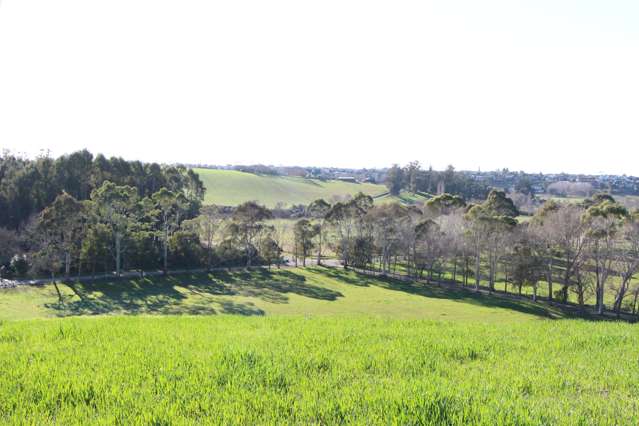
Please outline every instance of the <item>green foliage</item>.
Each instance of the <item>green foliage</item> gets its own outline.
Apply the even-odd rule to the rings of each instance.
[[[395,163],[387,173],[386,178],[386,185],[391,195],[399,195],[399,194],[405,183],[404,180],[404,171]]]
[[[534,191],[532,182],[531,181],[528,177],[524,176],[519,178],[514,186],[515,191],[519,192],[526,195],[534,195]]]
[[[600,203],[594,205],[589,208],[586,212],[586,218],[613,218],[622,219],[628,217],[629,213],[625,207],[613,201],[613,202],[607,200]]]
[[[310,255],[310,253],[314,246],[313,238],[317,235],[317,230],[308,219],[301,219],[295,223],[293,230],[294,234],[294,251],[297,257],[301,258],[304,266],[306,265],[306,260]]]
[[[590,198],[585,198],[581,204],[583,207],[587,208],[607,202],[612,203],[616,203],[616,201],[612,195],[605,193],[596,193]]]
[[[0,267],[7,266],[13,257],[20,252],[20,240],[19,235],[15,232],[4,228],[0,228]]]
[[[79,201],[87,200],[92,192],[108,180],[118,186],[133,186],[140,197],[149,196],[164,187],[172,191],[183,193],[189,200],[191,211],[196,210],[204,194],[204,187],[197,174],[183,167],[163,166],[153,163],[130,162],[114,157],[108,159],[101,155],[93,156],[90,152],[83,150],[54,159],[47,156],[41,156],[33,161],[9,154],[0,155],[0,226],[16,229],[25,223],[29,217],[38,213],[53,202],[57,196],[64,192]]]
[[[537,211],[532,219],[534,223],[539,225],[543,224],[544,219],[545,219],[550,215],[557,212],[562,207],[560,203],[556,201],[551,199],[544,202],[544,204]]]
[[[128,258],[130,267],[142,271],[156,269],[159,265],[159,259],[160,255],[157,249],[154,233],[147,231],[138,231],[132,233],[130,237],[130,245]]]
[[[184,268],[195,268],[200,267],[204,264],[204,260],[206,256],[205,251],[200,242],[198,235],[192,232],[186,231],[177,231],[171,235],[168,242],[171,255],[170,260],[170,267],[181,269]]]
[[[465,200],[459,196],[446,193],[432,198],[427,201],[424,206],[425,211],[430,217],[435,217],[449,214],[456,210],[464,208],[466,204]]]
[[[483,209],[489,214],[495,216],[504,216],[513,218],[518,216],[519,212],[511,199],[507,197],[504,191],[492,190],[482,205]]]

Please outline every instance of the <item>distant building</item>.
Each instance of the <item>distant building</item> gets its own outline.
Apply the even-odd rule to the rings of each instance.
[[[354,177],[350,176],[346,176],[344,177],[337,177],[337,180],[344,182],[353,183],[358,183],[357,179]]]

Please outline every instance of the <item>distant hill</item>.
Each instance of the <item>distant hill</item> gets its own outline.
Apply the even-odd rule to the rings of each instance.
[[[404,205],[408,205],[419,204],[424,202],[432,197],[428,194],[424,193],[420,193],[414,194],[408,191],[402,191],[399,195],[395,196],[387,192],[378,196],[374,198],[375,203],[385,203],[398,202]]]
[[[249,200],[255,200],[269,207],[274,207],[279,201],[287,205],[302,204],[307,204],[319,198],[323,198],[330,202],[333,198],[354,195],[360,192],[376,197],[387,192],[385,185],[366,183],[353,183],[334,180],[324,181],[295,177],[260,175],[231,170],[203,169],[193,169],[198,173],[206,188],[205,204],[213,204],[233,206]]]

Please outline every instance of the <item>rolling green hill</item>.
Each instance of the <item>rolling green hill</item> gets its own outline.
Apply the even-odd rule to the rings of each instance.
[[[387,191],[386,187],[382,185],[366,183],[359,184],[336,181],[324,181],[295,177],[267,176],[228,170],[195,169],[207,189],[205,199],[205,204],[231,205],[237,205],[243,202],[254,200],[272,208],[279,202],[289,205],[298,204],[307,204],[319,198],[323,198],[329,201],[334,197],[342,197],[348,195],[354,195],[360,192],[373,196],[379,195]]]
[[[386,193],[380,196],[374,198],[375,203],[391,203],[396,202],[400,203],[404,205],[410,205],[422,203],[426,202],[430,198],[427,194],[421,193],[414,194],[408,191],[402,191],[399,195],[395,196]]]
[[[0,424],[445,424],[449,425],[540,424],[637,424],[639,420],[639,332],[636,325],[570,319],[556,308],[530,302],[508,300],[387,279],[373,278],[338,269],[314,268],[172,276],[166,278],[60,285],[61,301],[52,285],[0,291]]]

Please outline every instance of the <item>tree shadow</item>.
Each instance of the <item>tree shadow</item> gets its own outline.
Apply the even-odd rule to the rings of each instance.
[[[314,267],[313,271],[329,278],[353,285],[366,287],[375,286],[390,290],[408,293],[430,298],[452,300],[477,306],[506,309],[549,319],[564,319],[577,317],[592,320],[601,320],[601,318],[594,317],[584,312],[559,306],[552,306],[545,303],[520,300],[500,295],[493,295],[476,292],[470,287],[461,287],[455,288],[448,285],[440,285],[411,280],[404,280],[385,276],[373,276],[352,270],[346,271],[336,268]]]
[[[216,287],[225,286],[236,295],[259,298],[272,303],[288,303],[288,294],[294,294],[305,297],[322,300],[333,301],[344,295],[340,292],[308,283],[305,276],[285,269],[270,271],[266,269],[256,269],[258,270],[232,272],[218,271],[209,275],[210,280]],[[198,291],[207,291],[208,283],[204,286],[199,283],[188,288],[196,287]]]
[[[281,304],[288,303],[290,293],[315,299],[331,301],[343,296],[340,292],[313,285],[307,282],[304,276],[287,270],[271,271],[264,269],[257,269],[248,271],[218,272],[210,274],[190,274],[162,277],[96,281],[87,283],[69,283],[65,285],[74,293],[55,302],[44,305],[58,316],[102,315],[111,314],[135,315],[144,314],[181,315],[201,315],[230,314],[250,316],[257,315],[265,315],[264,310],[257,308],[252,302],[241,303],[229,300],[228,296],[241,296],[259,299],[267,302]]]
[[[375,277],[364,274],[356,273],[354,270],[352,274],[349,272],[353,270],[344,270],[340,268],[316,266],[312,270],[328,278],[359,287],[366,287],[379,284],[380,277]]]

